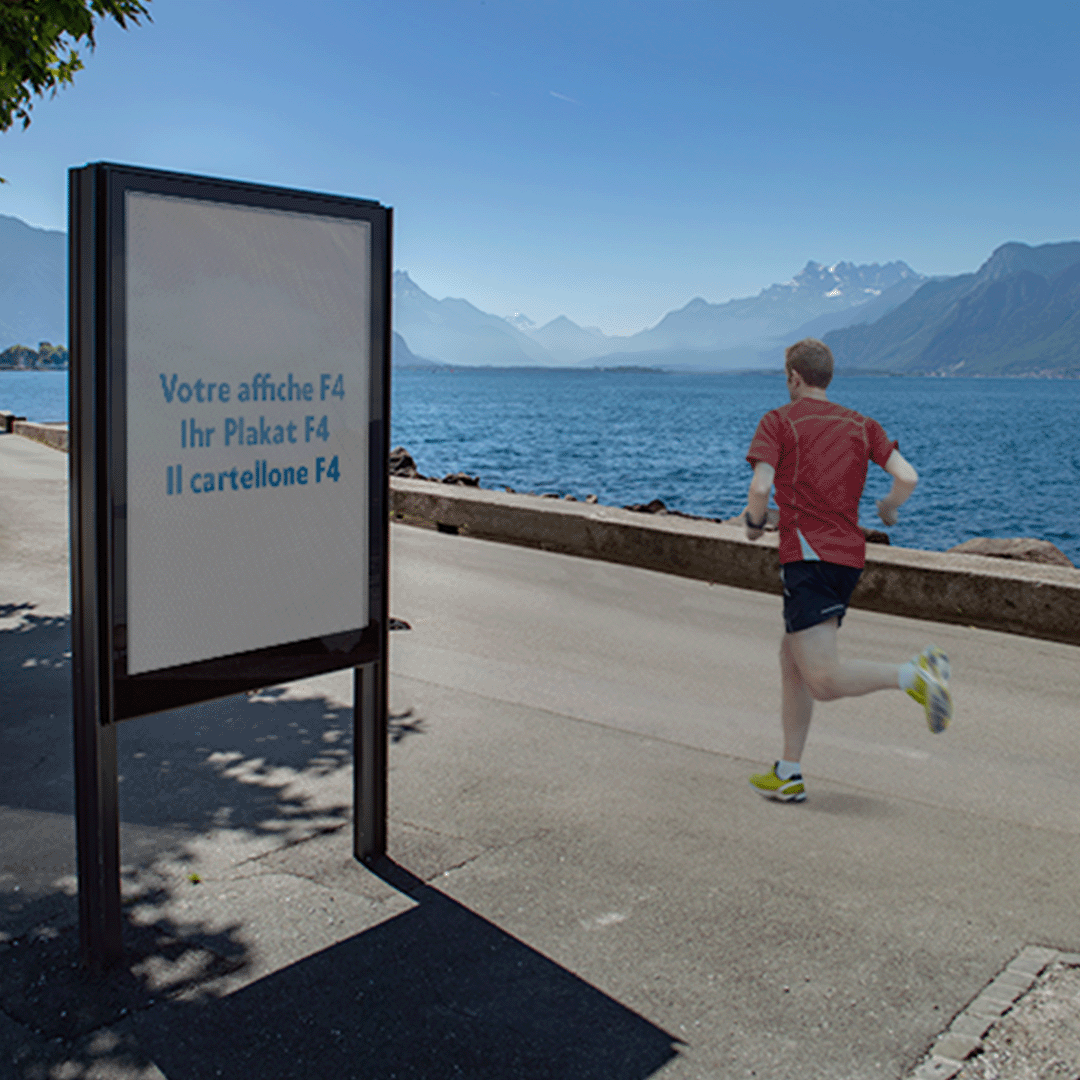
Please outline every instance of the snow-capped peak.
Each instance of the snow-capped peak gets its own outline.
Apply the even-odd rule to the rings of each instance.
[[[523,313],[517,312],[513,314],[505,317],[506,321],[519,330],[527,333],[533,330],[536,326],[535,322]]]

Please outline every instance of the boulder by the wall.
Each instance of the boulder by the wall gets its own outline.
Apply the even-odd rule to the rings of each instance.
[[[866,543],[872,543],[890,545],[891,543],[889,536],[885,532],[875,529],[868,529],[863,527],[861,530],[864,536]]]
[[[391,450],[388,461],[389,473],[393,476],[398,476],[415,479],[427,479],[419,473],[414,460],[404,447],[400,446]]]
[[[655,514],[668,513],[665,503],[657,498],[648,503],[624,505],[623,509],[637,512]]]
[[[1073,567],[1071,560],[1055,545],[1047,541],[1028,537],[998,538],[976,537],[948,549],[949,552],[982,555],[1045,564]]]
[[[420,474],[413,458],[404,447],[400,446],[391,450],[388,460],[389,475],[412,479],[427,480],[435,479]],[[475,487],[479,487],[479,478],[470,476],[464,472],[449,473],[442,479],[441,483]]]
[[[709,521],[723,523],[723,519],[706,517],[668,508],[661,499],[657,498],[648,503],[634,504],[625,505],[623,509],[636,512],[679,517],[692,520]],[[588,496],[585,502],[596,502],[596,496]]]

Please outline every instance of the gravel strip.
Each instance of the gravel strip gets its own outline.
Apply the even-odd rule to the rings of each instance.
[[[1028,946],[970,1004],[935,1043],[929,1056],[911,1074],[911,1080],[1080,1080],[1080,955]]]

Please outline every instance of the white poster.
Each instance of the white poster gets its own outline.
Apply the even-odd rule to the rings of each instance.
[[[363,627],[368,621],[368,460],[371,236],[368,222],[129,192],[126,197],[127,355],[127,554],[128,672],[135,674]]]

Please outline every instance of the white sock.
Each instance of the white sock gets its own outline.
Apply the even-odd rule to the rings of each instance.
[[[919,670],[913,662],[908,662],[900,666],[898,680],[898,684],[901,689],[907,690],[913,687],[915,683],[916,673]]]
[[[800,762],[794,762],[781,759],[775,766],[777,776],[782,780],[787,780],[797,774],[801,774]]]

